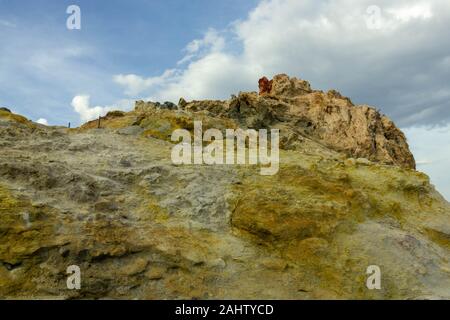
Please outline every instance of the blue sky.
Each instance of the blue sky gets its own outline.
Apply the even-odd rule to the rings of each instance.
[[[124,1],[84,1],[24,0],[10,1],[0,0],[0,32],[2,68],[5,72],[0,77],[0,105],[8,106],[20,113],[34,119],[43,117],[52,124],[79,123],[80,119],[69,104],[75,95],[83,93],[90,95],[94,103],[103,104],[113,104],[122,98],[122,91],[112,78],[113,74],[130,73],[159,74],[183,57],[183,48],[193,39],[200,38],[208,28],[224,29],[234,20],[245,17],[256,1],[229,0],[225,1],[146,1],[142,0]],[[82,26],[81,30],[67,30],[66,25],[66,8],[72,4],[76,4],[81,8]]]
[[[136,99],[179,101],[180,96],[189,99],[224,99],[237,92],[255,90],[258,77],[284,73],[310,81],[315,89],[336,89],[356,103],[375,106],[394,120],[406,133],[420,170],[426,172],[444,195],[450,200],[450,102],[450,2],[446,0],[337,0],[228,0],[224,1],[204,0],[131,0],[127,1],[75,0],[0,0],[0,104],[35,121],[40,119],[54,125],[79,124],[112,109],[130,109]],[[67,7],[74,4],[81,8],[81,30],[66,29]]]

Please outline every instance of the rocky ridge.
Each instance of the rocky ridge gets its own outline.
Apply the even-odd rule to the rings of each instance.
[[[270,82],[265,78],[260,79],[260,93],[242,93],[226,101],[195,101],[180,104],[181,108],[190,112],[205,111],[213,117],[219,116],[234,119],[240,127],[259,129],[264,128],[280,128],[282,137],[282,147],[286,149],[302,149],[299,145],[304,138],[310,139],[336,151],[345,153],[349,156],[357,158],[366,158],[370,160],[415,169],[415,163],[414,158],[409,149],[404,135],[387,116],[381,114],[375,109],[366,105],[355,106],[350,99],[342,96],[339,92],[332,90],[325,93],[317,90],[312,90],[308,81],[291,78],[283,74],[274,77]]]
[[[356,106],[334,90],[326,93],[312,90],[306,81],[278,75],[258,93],[241,93],[227,101],[180,101],[179,105],[138,101],[132,112],[112,112],[101,118],[74,129],[42,126],[5,110],[0,110],[0,296],[6,298],[197,299],[279,299],[361,299],[419,299],[450,298],[450,206],[434,188],[426,175],[414,170],[414,161],[403,135],[388,118],[368,106]],[[256,166],[173,165],[170,159],[172,131],[177,128],[193,130],[193,120],[202,120],[204,128],[279,128],[281,136],[280,169],[275,176],[261,176]],[[366,267],[377,264],[382,270],[382,290],[368,290],[366,286]],[[82,273],[81,290],[68,290],[66,268],[78,264]]]

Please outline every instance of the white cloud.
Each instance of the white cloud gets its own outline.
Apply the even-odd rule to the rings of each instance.
[[[131,99],[123,99],[116,101],[113,105],[101,106],[90,107],[90,95],[77,95],[72,99],[71,106],[73,107],[74,111],[78,113],[82,122],[93,120],[100,116],[104,116],[108,112],[114,110],[120,110],[129,111],[134,106],[135,100]]]
[[[119,81],[128,93],[139,93],[143,99],[178,101],[179,97],[189,99],[221,99],[239,91],[256,90],[258,77],[284,73],[311,81],[313,87],[323,89],[336,88],[357,103],[367,103],[378,107],[403,127],[450,122],[450,112],[448,95],[450,38],[444,36],[450,27],[450,2],[446,0],[430,0],[426,2],[417,0],[357,0],[322,1],[308,0],[266,0],[259,3],[244,20],[234,22],[228,30],[217,31],[209,30],[203,38],[190,42],[185,50],[186,55],[177,64],[177,69],[147,78],[134,75],[120,77],[128,81]],[[407,131],[412,150],[418,160],[418,166],[430,175],[432,180],[445,195],[450,199],[450,178],[448,169],[450,146],[447,136],[436,129],[420,129],[416,127]],[[369,28],[367,22],[368,8],[374,4],[380,8],[380,28]]]
[[[113,109],[110,107],[102,107],[100,106],[90,107],[90,95],[76,95],[73,99],[71,104],[75,111],[79,114],[82,121],[86,122],[97,118],[106,114],[107,112]]]
[[[125,94],[132,96],[138,95],[148,89],[156,86],[163,85],[172,80],[176,77],[176,69],[171,69],[165,71],[161,76],[145,78],[134,74],[123,75],[123,74],[116,75],[112,78],[115,82],[125,87]]]
[[[405,6],[397,8],[388,9],[387,12],[393,15],[394,18],[402,22],[408,22],[413,19],[427,19],[432,18],[433,14],[429,4],[427,3],[420,3],[410,6]]]
[[[48,122],[47,119],[43,118],[39,118],[36,122],[37,123],[48,126]]]

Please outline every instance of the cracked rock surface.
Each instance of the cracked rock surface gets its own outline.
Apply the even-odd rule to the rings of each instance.
[[[0,298],[111,299],[450,299],[450,206],[434,188],[425,174],[416,171],[405,141],[392,123],[367,109],[341,104],[339,113],[326,116],[326,104],[312,105],[308,110],[294,109],[296,101],[313,101],[315,94],[306,82],[296,82],[281,76],[273,81],[272,92],[260,97],[255,93],[243,93],[229,101],[183,102],[183,108],[138,102],[135,110],[127,113],[112,113],[103,118],[99,130],[96,121],[75,129],[42,126],[0,109]],[[257,165],[172,165],[170,134],[174,128],[192,129],[192,122],[200,118],[206,128],[279,127],[284,146],[280,153],[280,168],[277,175],[261,176]],[[331,125],[320,131],[317,126],[308,133],[305,122],[317,111],[322,123],[337,124],[351,113],[347,129],[360,132],[353,120],[358,117],[373,124],[375,136],[361,132],[362,140],[342,142],[342,148],[328,138],[334,132],[343,133]],[[366,268],[375,264],[381,268],[381,290],[368,290]],[[81,273],[81,290],[68,290],[66,268],[72,265],[80,266]],[[361,142],[369,136],[378,142],[375,150]],[[329,92],[327,102],[346,99]],[[277,110],[274,104],[288,108]]]

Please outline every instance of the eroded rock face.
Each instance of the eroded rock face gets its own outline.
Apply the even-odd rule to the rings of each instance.
[[[281,146],[286,149],[298,149],[299,144],[304,138],[313,140],[339,152],[344,152],[349,156],[356,158],[366,158],[372,161],[396,165],[406,168],[415,169],[415,162],[404,135],[387,116],[383,115],[374,108],[366,105],[354,105],[349,98],[343,96],[335,90],[324,92],[311,89],[310,85],[307,81],[289,77],[283,74],[275,76],[271,81],[264,77],[259,82],[260,93],[241,93],[227,101],[193,101],[186,104],[186,110],[192,113],[206,111],[212,115],[236,120],[240,126],[257,129],[262,128],[281,128],[281,135],[284,142]]]
[[[334,91],[327,93],[311,91],[305,83],[279,76],[270,94],[243,93],[226,101],[192,101],[185,104],[182,111],[147,103],[137,103],[136,110],[125,113],[111,113],[102,119],[102,128],[98,129],[95,121],[74,129],[38,126],[21,116],[0,111],[0,298],[215,299],[387,299],[450,298],[450,206],[431,185],[427,176],[420,172],[382,163],[385,159],[371,161],[366,157],[348,157],[336,147],[337,142],[309,122],[345,125],[361,135],[361,153],[373,152],[363,144],[369,131],[382,134],[387,140],[378,139],[375,150],[386,150],[384,157],[390,156],[386,140],[403,153],[402,136],[388,119],[380,116],[371,108],[357,107]],[[170,133],[177,128],[192,130],[194,120],[202,120],[204,128],[277,127],[283,134],[281,143],[287,150],[280,150],[280,171],[275,176],[261,176],[256,166],[172,165]],[[369,265],[378,265],[382,271],[382,290],[368,290],[366,269]],[[69,290],[66,285],[67,267],[75,264],[81,268],[81,290]],[[348,147],[355,154],[353,139]],[[325,111],[330,104],[334,107],[330,114]],[[334,142],[332,147],[325,145],[325,140]]]
[[[272,88],[271,92],[274,96],[285,97],[294,97],[312,92],[310,85],[307,81],[298,79],[294,77],[290,78],[284,74],[280,74],[275,76],[274,75]]]

